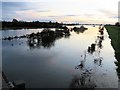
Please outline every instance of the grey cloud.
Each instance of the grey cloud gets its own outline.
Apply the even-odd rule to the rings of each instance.
[[[16,13],[16,11],[21,10],[23,9],[24,11],[26,4],[27,3],[21,2],[2,2],[2,16],[3,20],[8,20],[17,16]]]
[[[19,17],[19,14],[15,12],[20,11],[27,11],[31,10],[37,12],[49,12],[49,10],[45,9],[42,8],[42,3],[37,3],[37,6],[36,3],[32,2],[28,3],[29,2],[2,2],[2,18],[6,20],[7,18],[8,20],[15,17]]]
[[[49,16],[48,17],[54,18],[57,17],[61,17],[59,16]]]
[[[56,16],[52,15],[54,16],[49,16],[47,17],[57,18],[61,17],[65,17],[68,16],[66,17],[73,16],[80,16],[78,15],[64,15]]]
[[[114,12],[109,10],[100,10],[98,11],[109,17],[114,17],[118,14]]]
[[[2,8],[3,12],[5,10],[13,10],[11,11],[17,10],[21,10],[26,8],[25,5],[26,7],[26,3],[22,2],[2,2]]]
[[[64,15],[67,16],[77,16],[79,15],[74,15],[70,14],[72,15]]]
[[[34,10],[37,12],[50,12],[50,10]]]

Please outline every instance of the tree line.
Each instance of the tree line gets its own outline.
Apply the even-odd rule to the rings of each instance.
[[[11,20],[13,21],[2,21],[2,29],[13,28],[17,28],[15,29],[20,28],[61,28],[63,24],[62,23],[54,22],[48,21],[50,22],[43,22],[35,21],[29,22],[23,21],[19,21],[16,19]]]

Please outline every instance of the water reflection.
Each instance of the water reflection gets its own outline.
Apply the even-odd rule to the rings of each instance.
[[[86,54],[85,53],[84,60],[80,61],[80,64],[75,67],[75,69],[79,69],[82,73],[81,72],[80,76],[75,76],[72,81],[70,85],[70,88],[86,88],[93,89],[94,90],[94,89],[96,86],[93,79],[92,78],[93,70],[89,68],[86,68],[85,65],[86,58]]]
[[[49,29],[44,29],[40,34],[39,32],[35,34],[35,33],[30,34],[28,38],[28,44],[30,48],[37,48],[35,47],[39,48],[38,47],[40,48],[42,46],[45,48],[50,48],[55,45],[55,41],[58,39],[63,38],[61,37],[68,38],[70,37],[70,33],[69,30],[64,29],[66,30],[57,30],[53,31]]]
[[[102,36],[104,33],[104,26],[101,26],[100,24],[99,28],[99,32]]]
[[[104,40],[104,36],[98,36],[96,41],[98,48],[102,49],[103,45],[102,47],[102,41]]]
[[[69,32],[71,29],[64,31],[64,29],[46,29],[39,31],[34,32],[34,29],[33,32],[35,33],[25,35],[25,38],[8,40],[3,40],[3,57],[4,61],[3,62],[4,66],[3,67],[5,72],[7,72],[10,79],[12,81],[16,80],[21,79],[26,81],[26,87],[29,88],[52,88],[54,87],[59,88],[61,87],[66,88],[70,87],[71,88],[89,88],[93,89],[97,87],[104,87],[102,84],[106,85],[108,88],[110,83],[111,87],[116,87],[116,85],[117,78],[114,68],[116,67],[112,63],[113,60],[114,62],[114,58],[113,54],[111,46],[110,48],[109,40],[106,40],[106,32],[102,32],[105,33],[105,34],[101,35],[101,33],[99,31],[99,27],[95,26],[97,27],[87,27],[90,29],[79,35],[74,32]],[[110,52],[110,56],[106,57],[106,53],[109,54],[107,51],[109,48]],[[35,50],[28,50],[28,48],[33,49]],[[97,36],[96,35],[97,32],[99,32]],[[107,82],[105,82],[101,80],[105,80]],[[23,35],[24,33],[20,34]],[[10,46],[13,45],[12,47]]]
[[[100,28],[101,26],[99,28],[99,36],[98,34],[96,41],[95,39],[95,43],[93,43],[89,46],[88,47],[87,51],[84,52],[84,55],[81,55],[82,60],[81,58],[80,63],[80,64],[75,67],[75,69],[79,69],[81,73],[79,76],[75,76],[72,81],[70,85],[70,88],[88,88],[94,90],[95,87],[96,89],[97,85],[94,81],[95,81],[93,77],[94,76],[93,74],[94,72],[92,68],[88,67],[87,68],[86,62],[88,59],[86,58],[89,53],[92,55],[94,56],[93,61],[94,64],[98,66],[102,67],[103,56],[102,58],[100,55],[100,51],[102,48],[102,42],[104,39],[104,34],[103,36],[104,32],[104,28]],[[95,54],[93,55],[93,53],[97,53]]]
[[[83,88],[81,89],[89,88],[89,90],[94,90],[94,89],[96,86],[94,82],[91,77],[92,73],[91,74],[90,70],[87,70],[79,76],[75,76],[72,81],[70,85],[70,88]]]
[[[99,34],[98,32],[99,36],[98,34],[96,41],[95,39],[95,43],[92,43],[91,46],[89,46],[87,51],[89,51],[87,52],[93,54],[93,52],[97,51],[95,50],[97,45],[97,49],[102,49],[103,45],[102,46],[102,42],[104,39],[104,34],[103,36],[104,32],[104,27],[101,28],[101,25],[99,28]]]
[[[92,53],[95,52],[95,48],[96,44],[92,43],[94,44],[91,44],[91,48],[89,45],[88,49],[88,53],[94,54]]]
[[[95,59],[94,60],[94,64],[99,65],[97,66],[102,66],[102,63],[103,57],[99,57]]]
[[[95,90],[93,89],[97,86],[96,85],[94,82],[93,77],[92,79],[93,69],[87,68],[85,64],[86,64],[86,59],[87,61],[86,56],[87,58],[86,53],[85,51],[84,55],[80,55],[82,56],[80,57],[84,59],[80,60],[80,64],[75,67],[75,69],[79,69],[81,73],[79,76],[75,76],[72,81],[70,85],[70,88],[87,88],[92,89]]]
[[[83,33],[84,33],[86,29],[87,30],[89,28],[85,28],[84,26],[79,27],[81,28],[77,27],[75,27],[70,31],[74,30],[74,32],[78,33],[76,34]]]

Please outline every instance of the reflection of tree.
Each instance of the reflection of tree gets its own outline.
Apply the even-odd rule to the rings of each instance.
[[[104,40],[104,36],[97,36],[97,39],[94,44],[93,42],[90,47],[89,45],[87,52],[88,50],[88,53],[94,54],[92,53],[96,51],[96,46],[97,44],[98,48],[102,49],[103,45],[102,47],[102,41]]]
[[[102,41],[104,40],[104,36],[98,36],[96,41],[97,43],[97,44],[98,48],[102,49],[103,45],[102,47]],[[98,41],[99,42],[97,42],[97,41]]]
[[[92,53],[94,52],[98,54],[97,58],[94,59],[94,64],[99,65],[97,66],[101,66],[102,65],[102,61],[103,59],[104,58],[100,57],[100,48],[101,50],[103,46],[102,45],[102,41],[104,40],[104,36],[102,35],[97,36],[97,39],[95,40],[95,44],[91,44],[91,47],[88,47],[88,51],[87,49],[88,53],[94,54]],[[104,31],[104,27],[102,27],[102,30],[101,27],[99,27],[100,30]],[[97,45],[97,50],[95,50],[96,48]],[[100,33],[101,33],[101,32],[100,31]]]
[[[42,32],[33,33],[31,34],[26,34],[26,35],[11,37],[13,36],[9,37],[5,37],[1,39],[4,40],[10,40],[10,41],[14,39],[16,39],[27,38],[28,40],[28,44],[30,48],[40,48],[42,46],[45,48],[49,48],[55,45],[55,41],[58,39],[60,39],[64,37],[65,38],[69,38],[71,34],[70,33],[69,29],[67,27],[63,27],[63,28],[59,30],[60,29],[55,29],[57,30],[53,31],[48,28],[44,28]]]
[[[55,37],[50,36],[46,36],[46,37],[41,38],[41,45],[46,48],[50,48],[50,47],[54,46],[55,41]]]
[[[70,34],[66,34],[65,33],[64,38],[69,38],[70,36]]]
[[[104,33],[104,26],[102,27],[103,26],[99,26],[99,32],[102,36]]]
[[[94,90],[94,89],[96,86],[96,85],[93,80],[92,77],[92,69],[86,68],[85,66],[85,62],[84,61],[80,63],[80,64],[75,67],[75,69],[80,69],[81,70],[81,74],[79,76],[75,76],[72,81],[70,85],[70,88],[84,88],[82,89],[87,88]]]
[[[79,69],[81,72],[82,73],[78,76],[75,76],[70,85],[70,88],[81,88],[81,90],[83,89],[84,90],[84,88],[88,88],[89,90],[91,90],[89,89],[94,90],[95,87],[97,87],[96,82],[95,84],[93,77],[92,79],[93,72],[92,74],[93,70],[94,69],[88,68],[86,66],[87,57],[86,59],[87,55],[87,54],[85,51],[84,56],[82,54],[81,57],[83,58],[80,62],[80,64],[75,67],[75,69]],[[99,36],[97,36],[97,38],[95,42],[96,43],[93,43],[88,47],[87,52],[91,54],[89,55],[95,55],[92,53],[96,53],[95,56],[97,54],[96,58],[93,59],[93,63],[97,65],[97,66],[101,66],[102,65],[102,61],[103,59],[100,55],[100,50],[101,50],[103,46],[102,45],[102,41],[104,40],[104,36],[102,35],[101,35],[101,31]],[[102,28],[102,31],[104,31],[104,28]],[[102,32],[103,35],[105,33],[103,32]]]
[[[101,57],[96,58],[94,60],[94,64],[98,65],[99,66],[103,65],[102,64],[102,62],[103,58]]]
[[[83,33],[84,33],[85,29],[86,30],[88,29],[83,26],[82,25],[79,29],[79,27],[75,27],[73,28],[74,32],[78,33],[76,34]]]
[[[40,48],[41,46],[40,40],[38,39],[30,39],[30,37],[28,40],[28,44],[30,48],[36,48],[34,47]]]
[[[88,71],[87,71],[83,73],[79,76],[75,76],[70,84],[70,88],[82,88],[80,90],[84,89],[83,90],[86,88],[86,89],[89,88],[89,90],[94,90],[94,89],[96,86],[94,82],[91,77],[92,73],[91,73]]]
[[[61,37],[69,38],[70,37],[70,33],[69,30],[64,29],[66,30],[57,30],[53,31],[49,29],[44,29],[40,34],[39,32],[35,34],[36,33],[33,33],[29,35],[28,36],[28,44],[31,48],[35,48],[38,47],[36,48],[43,46],[45,48],[49,48],[55,45],[55,41],[58,39],[63,38]]]
[[[96,44],[92,43],[94,44],[91,44],[91,47],[88,47],[88,53],[94,54],[92,53],[95,52],[95,48]]]
[[[94,90],[94,89],[96,86],[92,78],[91,79],[92,75],[92,69],[88,68],[87,69],[85,64],[86,60],[86,53],[85,51],[84,55],[85,56],[81,55],[81,58],[83,58],[80,62],[80,64],[75,67],[75,69],[79,69],[81,72],[82,73],[78,76],[75,76],[70,85],[70,88],[82,88],[80,89],[84,88],[88,88]]]
[[[101,35],[97,36],[97,38],[95,42],[97,46],[97,50],[95,51],[98,55],[97,58],[94,59],[94,64],[99,65],[97,66],[102,66],[102,63],[103,57],[100,57],[100,52],[102,51],[100,51],[102,48],[103,47],[102,42],[104,39],[104,35],[103,37],[104,32],[103,31],[104,31],[104,27],[101,27],[100,25],[99,30],[100,34]],[[102,30],[102,34],[101,33]]]

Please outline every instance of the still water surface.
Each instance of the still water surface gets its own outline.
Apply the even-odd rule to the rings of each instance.
[[[70,36],[66,37],[63,37],[59,38],[47,45],[39,45],[29,46],[27,38],[12,40],[11,41],[5,40],[2,41],[2,56],[3,70],[7,76],[10,81],[24,80],[26,84],[26,88],[62,88],[81,87],[86,87],[107,88],[117,88],[118,86],[118,77],[116,71],[116,67],[114,63],[116,60],[114,56],[114,50],[111,45],[111,41],[109,38],[108,34],[105,29],[104,31],[103,40],[99,39],[100,35],[101,36],[98,32],[98,26],[94,27],[90,26],[85,26],[89,29],[83,32],[76,32],[72,31]],[[33,32],[40,32],[43,30],[41,29],[27,29],[25,30],[14,30],[0,31],[1,34],[2,32],[2,37],[11,36],[22,35],[29,34]],[[88,48],[92,43],[96,43],[95,51],[92,53],[88,52]]]

